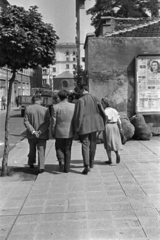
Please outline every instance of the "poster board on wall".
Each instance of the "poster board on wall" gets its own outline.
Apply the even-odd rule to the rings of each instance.
[[[135,71],[136,75],[136,89],[135,93],[136,105],[135,103],[136,108],[136,110],[135,108],[136,113],[140,113],[148,115],[153,114],[159,114],[160,112],[160,55],[155,56],[147,55],[141,55],[136,58],[136,67]]]

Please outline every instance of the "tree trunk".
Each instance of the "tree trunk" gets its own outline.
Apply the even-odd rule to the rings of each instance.
[[[13,83],[15,79],[15,77],[16,71],[13,71],[13,73],[12,77],[9,81],[9,86],[7,100],[7,108],[5,122],[5,135],[4,148],[2,164],[2,171],[1,176],[5,176],[8,175],[8,163],[9,147],[9,123],[11,107],[11,101],[12,89]]]

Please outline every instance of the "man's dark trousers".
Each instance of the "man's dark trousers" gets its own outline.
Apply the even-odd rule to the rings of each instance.
[[[69,172],[70,168],[71,155],[71,151],[72,143],[73,138],[56,138],[55,146],[56,150],[57,159],[58,159],[60,165],[64,163],[64,172]]]
[[[82,154],[84,162],[84,167],[93,166],[94,162],[94,160],[96,149],[96,132],[91,132],[93,133],[83,134],[85,135],[80,135],[80,140],[82,144]]]

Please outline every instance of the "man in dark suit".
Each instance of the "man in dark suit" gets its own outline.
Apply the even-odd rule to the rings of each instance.
[[[82,173],[83,174],[87,174],[94,165],[94,160],[96,149],[96,135],[97,131],[103,131],[104,129],[105,118],[105,114],[98,99],[96,98],[88,92],[88,86],[83,86],[81,89],[80,93],[82,97],[78,100],[75,106],[74,123],[74,131],[79,135],[81,143],[82,143],[82,154],[84,163],[84,167],[85,167]]]
[[[44,171],[45,153],[46,146],[46,142],[49,138],[49,134],[50,116],[49,111],[46,107],[42,106],[41,107],[42,99],[40,94],[37,94],[33,96],[32,100],[33,104],[28,106],[25,111],[24,124],[27,130],[27,136],[29,144],[30,152],[29,150],[28,161],[28,165],[32,168],[34,168],[34,163],[36,163],[36,146],[38,150],[38,163],[39,173],[45,172]]]
[[[53,106],[52,111],[52,121],[51,125],[53,137],[55,137],[56,141],[55,142],[55,146],[57,157],[59,164],[60,170],[65,172],[69,172],[70,167],[71,155],[71,151],[73,136],[74,132],[73,131],[73,118],[75,106],[75,104],[71,103],[69,103],[67,98],[68,94],[66,90],[61,90],[58,94],[60,101],[59,103]]]

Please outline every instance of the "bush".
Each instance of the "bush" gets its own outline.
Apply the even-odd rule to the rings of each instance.
[[[138,113],[131,118],[131,122],[134,126],[135,127],[135,131],[134,138],[140,140],[150,140],[152,135],[149,127],[146,123],[144,118],[142,114]]]
[[[121,118],[122,128],[124,132],[124,134],[127,139],[127,141],[131,139],[133,137],[135,130],[135,128],[128,118],[127,117],[125,118]]]

